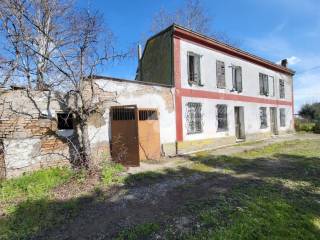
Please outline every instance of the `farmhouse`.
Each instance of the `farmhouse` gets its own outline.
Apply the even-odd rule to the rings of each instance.
[[[126,80],[99,76],[95,76],[94,87],[96,102],[110,97],[110,102],[104,105],[101,113],[93,114],[90,119],[89,132],[94,159],[98,161],[109,157],[128,166],[138,166],[141,160],[150,159],[158,159],[162,156],[174,155],[227,145],[242,141],[258,140],[294,131],[293,116],[293,71],[288,68],[286,59],[279,65],[213,39],[194,32],[177,25],[173,25],[148,40],[141,58],[140,57],[136,80]],[[77,143],[73,140],[74,132],[72,116],[66,113],[63,107],[59,105],[59,98],[53,93],[46,91],[29,91],[19,88],[1,90],[0,101],[1,110],[0,123],[1,150],[0,161],[0,177],[12,177],[37,168],[72,162],[73,146]]]

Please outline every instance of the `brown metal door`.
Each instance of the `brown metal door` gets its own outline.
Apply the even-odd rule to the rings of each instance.
[[[111,142],[111,152],[113,160],[117,162],[121,163],[127,166],[139,166],[139,154],[138,131],[138,123],[137,108],[134,106],[124,106],[122,107],[115,107],[111,108]]]
[[[151,159],[156,160],[160,158],[160,131],[159,126],[158,113],[157,109],[139,109],[139,119],[138,126],[139,134],[140,160],[149,160]]]

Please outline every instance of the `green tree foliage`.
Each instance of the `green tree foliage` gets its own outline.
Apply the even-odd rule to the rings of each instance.
[[[320,101],[319,103],[307,104],[303,105],[300,111],[299,110],[299,115],[305,119],[307,119],[311,121],[320,121]]]

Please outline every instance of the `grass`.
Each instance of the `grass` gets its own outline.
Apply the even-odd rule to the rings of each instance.
[[[155,239],[184,239],[188,240],[203,239],[221,240],[226,239],[289,239],[293,240],[304,239],[320,239],[320,155],[319,150],[320,140],[300,140],[273,144],[265,147],[228,156],[215,156],[208,152],[196,153],[187,165],[177,168],[154,172],[150,171],[126,176],[122,165],[109,163],[104,166],[101,173],[100,181],[96,187],[122,183],[122,189],[129,191],[133,188],[141,186],[145,187],[160,183],[172,177],[176,180],[185,179],[192,175],[202,175],[202,179],[197,182],[186,182],[175,187],[172,192],[176,199],[168,201],[175,206],[166,212],[158,213],[155,205],[153,211],[155,216],[152,222],[145,222],[135,214],[140,209],[127,209],[126,216],[131,219],[131,223],[140,223],[124,229],[117,234],[116,240]],[[87,175],[83,173],[74,174],[71,170],[63,168],[52,168],[28,174],[19,178],[1,182],[0,189],[0,201],[1,207],[5,207],[5,216],[0,218],[0,239],[27,239],[41,233],[45,233],[48,229],[57,228],[78,216],[79,212],[84,212],[89,203],[94,203],[97,199],[94,194],[89,196],[89,202],[83,197],[71,199],[65,201],[54,199],[51,193],[53,189],[71,180],[75,181],[79,184],[85,184]],[[187,218],[188,225],[182,228],[173,218]],[[211,193],[209,189],[215,188],[224,190]],[[199,192],[201,182],[207,187]],[[197,193],[199,197],[195,198],[189,197]],[[105,188],[97,188],[100,192]],[[166,194],[165,198],[171,198]],[[134,208],[134,204],[129,206]]]
[[[187,231],[180,232],[176,226],[165,226],[148,232],[149,236],[160,233],[167,239],[184,239],[188,240],[209,239],[215,240],[232,239],[290,239],[294,240],[303,239],[320,239],[320,165],[319,140],[307,141],[300,140],[273,144],[260,149],[252,150],[230,156],[214,156],[207,152],[198,153],[191,159],[193,163],[188,167],[193,171],[210,176],[220,169],[219,173],[232,177],[237,177],[237,174],[248,173],[253,173],[256,179],[245,179],[240,181],[228,191],[208,199],[204,199],[183,204],[177,214],[181,212],[193,221]],[[148,172],[132,178],[141,182],[167,177],[156,173]],[[124,237],[120,239],[149,239],[134,234],[134,230],[126,230],[126,233],[132,233],[129,238]],[[183,190],[194,189],[193,183],[188,183]],[[214,181],[214,178],[210,177],[205,181]]]
[[[63,221],[65,211],[74,208],[74,203],[70,202],[63,204],[57,204],[54,208],[51,204],[50,195],[50,191],[56,187],[70,180],[75,175],[70,168],[50,168],[28,173],[18,178],[0,182],[0,204],[2,209],[6,215],[6,218],[0,218],[0,239],[23,239],[32,234],[37,232],[41,229],[51,226],[60,221]]]
[[[239,173],[254,171],[259,180],[242,182],[238,184],[227,193],[221,195],[219,200],[215,200],[214,207],[211,203],[203,204],[199,203],[198,208],[193,205],[192,214],[197,219],[195,225],[201,226],[175,239],[211,239],[215,240],[232,239],[320,239],[320,200],[319,196],[320,190],[320,156],[319,152],[320,140],[315,141],[294,141],[275,144],[259,149],[229,156],[217,157],[211,156],[208,152],[197,155],[199,162],[213,168],[220,166],[232,169]],[[267,173],[269,165],[262,165],[269,160],[284,162],[285,166],[276,167]]]
[[[119,233],[119,234],[116,239],[117,240],[139,240],[148,239],[157,232],[159,231],[160,227],[158,224],[154,223],[143,223],[145,224],[140,224],[128,229],[126,229]]]
[[[185,235],[180,239],[262,239],[319,239],[320,233],[320,228],[314,223],[318,221],[319,205],[313,199],[307,198],[302,198],[298,195],[283,193],[270,184],[265,184],[261,186],[246,186],[248,187],[239,186],[233,189],[233,193],[221,200],[213,207],[209,207],[201,211],[198,215],[198,222],[201,227],[194,232]]]
[[[57,187],[71,180],[75,183],[84,185],[88,176],[85,171],[80,171],[76,173],[68,168],[49,168],[29,173],[15,179],[8,180],[0,182],[0,205],[4,212],[5,217],[0,217],[0,239],[26,239],[39,233],[64,223],[69,219],[76,216],[80,209],[80,205],[82,198],[68,199],[68,201],[56,200],[52,195],[52,190]],[[101,173],[101,183],[105,186],[112,184],[121,182],[123,178],[120,173],[124,171],[124,167],[119,164],[113,164],[109,163],[104,166]]]
[[[26,174],[18,178],[0,182],[0,203],[5,203],[10,201],[14,199],[39,199],[47,196],[49,190],[69,180],[73,175],[72,171],[67,168],[50,168],[48,169],[40,170],[32,173]]]
[[[123,177],[121,175],[122,172],[124,172],[125,168],[124,169],[123,165],[115,163],[108,163],[103,166],[103,167],[101,175],[102,182],[106,185],[109,185],[115,183],[119,183],[123,181]]]

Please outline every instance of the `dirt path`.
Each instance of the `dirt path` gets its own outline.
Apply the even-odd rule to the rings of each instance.
[[[271,144],[285,141],[302,140],[319,139],[320,137],[319,135],[311,134],[290,134],[286,135],[278,136],[260,141],[245,143],[247,142],[240,143],[235,145],[224,147],[209,151],[211,155],[226,155],[228,156],[250,150],[262,148]],[[189,163],[183,156],[179,157],[167,158],[160,161],[154,162],[142,162],[140,168],[134,167],[136,168],[129,168],[128,173],[130,174],[134,174],[147,171],[160,171],[164,169],[177,167],[182,166]],[[191,156],[195,154],[190,154],[185,156]]]
[[[188,216],[188,212],[184,212],[183,207],[192,202],[210,199],[212,203],[222,194],[227,193],[233,187],[238,184],[246,184],[257,180],[257,178],[248,174],[225,174],[221,172],[204,172],[187,167],[190,162],[187,158],[178,157],[156,164],[150,164],[144,163],[140,169],[130,169],[129,173],[142,173],[145,171],[161,171],[157,177],[151,179],[151,182],[142,180],[132,184],[129,182],[121,186],[116,186],[110,189],[102,189],[89,194],[82,199],[78,215],[74,218],[66,219],[66,224],[49,231],[42,232],[39,236],[34,237],[33,239],[113,239],[121,229],[148,222],[156,222],[163,225],[175,225],[176,228],[182,229],[192,223],[192,216]],[[320,136],[310,135],[289,135],[284,137],[271,139],[251,144],[242,144],[212,151],[211,150],[210,155],[229,155],[254,149],[260,148],[273,143],[284,141],[300,139],[320,139]],[[248,173],[260,163],[262,171],[269,171],[271,165],[265,162],[258,162],[254,165],[246,169]],[[274,168],[279,168],[276,164]]]

